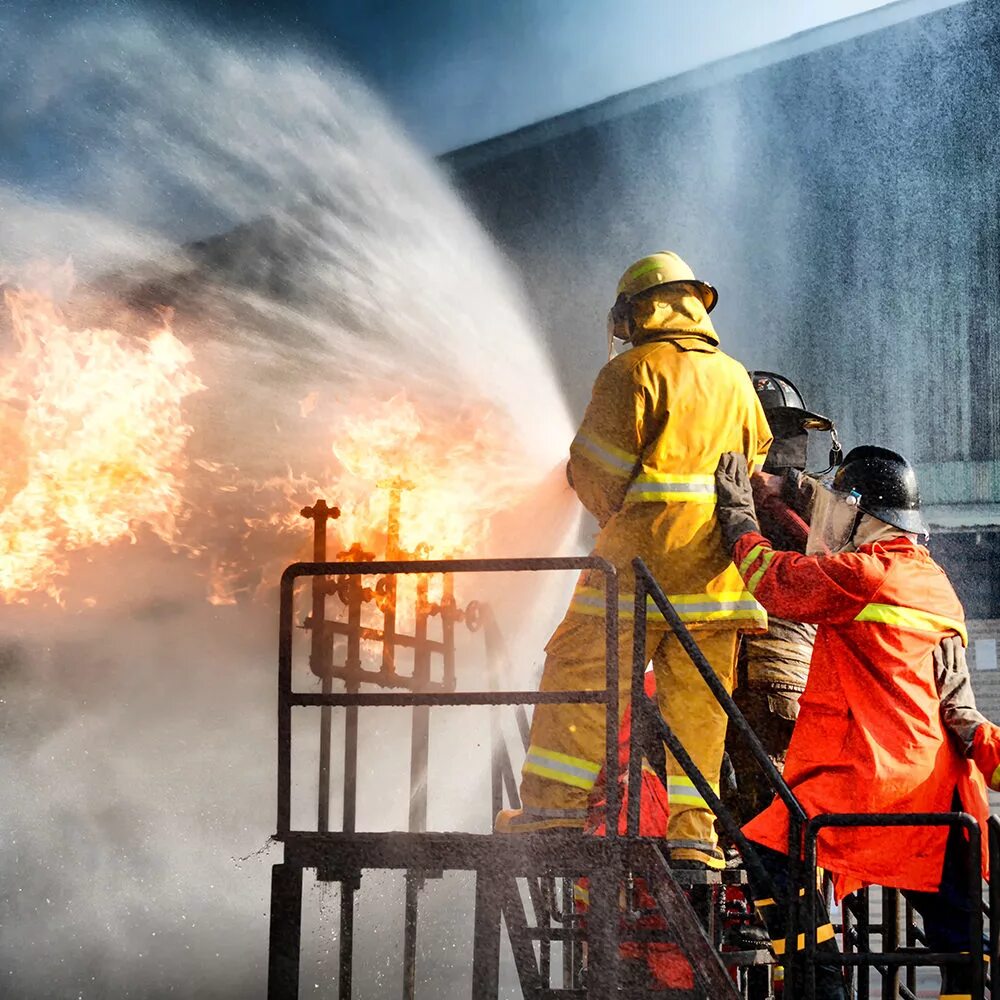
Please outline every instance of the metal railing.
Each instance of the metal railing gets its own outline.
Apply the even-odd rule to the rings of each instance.
[[[839,955],[838,964],[879,970],[885,980],[892,981],[895,970],[904,967],[937,966],[945,964],[971,966],[971,995],[976,1000],[984,996],[985,982],[982,946],[983,921],[981,862],[981,833],[978,822],[969,813],[950,813],[877,814],[845,813],[820,815],[807,822],[805,838],[806,869],[814,885],[818,877],[818,839],[821,829],[828,828],[942,827],[964,829],[968,839],[966,858],[969,893],[969,937],[972,951],[965,953],[948,953],[919,949],[873,952],[869,950]],[[815,988],[815,937],[808,935],[804,950],[807,994]],[[816,913],[816,895],[807,896],[807,923],[815,927]]]
[[[364,834],[356,831],[356,754],[346,753],[342,831],[329,831],[328,799],[321,796],[317,831],[293,829],[291,821],[291,774],[292,712],[293,708],[348,709],[381,706],[480,706],[588,703],[604,706],[609,810],[616,816],[621,807],[617,756],[619,708],[618,589],[616,568],[599,557],[512,559],[349,561],[295,563],[282,574],[280,589],[278,680],[277,819],[275,839],[286,843],[285,862],[273,867],[268,1000],[289,1000],[297,996],[301,921],[302,869],[309,866],[342,883],[339,996],[345,1000],[352,995],[353,894],[361,868],[397,867],[410,870],[456,867],[478,871],[473,963],[477,998],[497,995],[500,912],[510,921],[515,914],[514,900],[490,892],[487,884],[517,871],[518,864],[534,864],[544,873],[590,872],[592,905],[588,923],[588,944],[594,956],[587,988],[597,997],[613,993],[618,963],[617,878],[625,863],[615,823],[606,837],[580,848],[560,845],[565,838],[550,838],[546,845],[532,844],[533,834],[509,838],[471,834]],[[593,570],[604,576],[605,683],[603,689],[556,691],[332,691],[327,683],[321,692],[300,692],[293,689],[293,644],[296,583],[303,579],[450,575],[466,573],[504,573]],[[321,606],[313,594],[314,629],[324,627]],[[522,940],[515,942],[515,959],[529,960]]]

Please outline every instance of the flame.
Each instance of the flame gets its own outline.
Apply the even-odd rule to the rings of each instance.
[[[0,599],[23,601],[34,591],[60,598],[59,580],[66,575],[71,552],[94,546],[107,546],[122,539],[135,543],[140,525],[167,543],[176,543],[184,507],[180,481],[186,467],[185,449],[192,429],[183,418],[182,405],[187,397],[205,387],[192,370],[193,354],[171,333],[169,312],[162,313],[162,325],[144,341],[134,341],[113,329],[71,329],[55,305],[38,291],[18,290],[3,294],[12,322],[12,351],[0,359]]]
[[[484,403],[469,404],[450,411],[424,404],[420,407],[402,391],[388,400],[359,405],[333,426],[333,453],[341,465],[340,473],[327,492],[327,499],[340,505],[342,515],[335,528],[340,537],[377,555],[439,558],[481,555],[488,540],[492,515],[514,504],[529,489],[529,481],[512,441],[508,421]],[[398,540],[388,538],[393,493],[398,497]]]

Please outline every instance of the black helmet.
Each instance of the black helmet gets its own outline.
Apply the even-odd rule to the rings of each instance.
[[[836,491],[847,493],[853,491],[860,495],[859,510],[905,532],[926,536],[929,530],[920,510],[920,500],[915,470],[904,457],[892,451],[874,446],[861,446],[851,449],[834,476],[833,486]]]
[[[801,394],[790,380],[775,373],[757,370],[749,372],[752,384],[768,420],[774,439],[763,468],[764,472],[777,472],[787,468],[806,469],[807,434],[809,430],[829,431],[833,437],[833,448],[830,455],[830,467],[837,465],[842,455],[832,419],[806,410]]]

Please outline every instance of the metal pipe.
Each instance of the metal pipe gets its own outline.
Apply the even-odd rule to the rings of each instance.
[[[340,1000],[351,1000],[352,994],[353,967],[354,906],[355,884],[351,877],[341,882],[338,996]]]
[[[330,776],[332,714],[332,706],[322,705],[320,716],[320,733],[317,804],[317,831],[323,833],[329,832]],[[332,677],[324,676],[321,682],[321,692],[324,696],[332,694]]]
[[[644,584],[637,577],[635,589],[633,613],[634,617],[630,688],[631,722],[628,750],[628,774],[627,836],[632,837],[638,836],[639,830],[641,795],[641,753],[636,753],[636,733],[647,731],[648,725],[645,709],[644,688],[644,675],[647,656],[646,629],[646,592]]]
[[[987,823],[990,866],[989,891],[990,921],[990,933],[989,937],[991,997],[1000,1000],[1000,818],[991,814]]]
[[[298,692],[287,694],[288,706],[315,707],[324,705],[339,706],[391,706],[402,707],[423,705],[430,706],[455,706],[531,704],[585,703],[606,704],[607,696],[603,690],[563,691],[542,692],[534,690],[493,692],[485,691],[451,692],[421,692],[387,693],[379,692],[335,693],[330,694]]]

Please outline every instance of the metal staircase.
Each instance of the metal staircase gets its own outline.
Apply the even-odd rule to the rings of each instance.
[[[403,963],[400,992],[404,1000],[416,997],[417,935],[423,881],[457,869],[476,874],[472,962],[472,1000],[495,1000],[499,995],[503,935],[507,940],[524,998],[638,997],[770,1000],[773,962],[770,950],[728,951],[723,929],[726,887],[746,883],[742,867],[721,873],[673,871],[665,861],[658,841],[637,836],[639,795],[630,796],[626,833],[609,821],[606,837],[583,836],[571,831],[519,834],[440,833],[427,831],[427,772],[430,707],[490,706],[491,808],[519,807],[514,755],[504,738],[501,713],[513,712],[521,745],[528,741],[527,705],[548,702],[589,702],[603,705],[606,713],[607,816],[618,816],[618,590],[615,569],[599,558],[488,560],[425,560],[408,554],[378,562],[356,548],[327,562],[325,523],[337,513],[320,501],[303,513],[315,520],[314,562],[290,565],[281,578],[279,636],[277,838],[283,845],[284,861],[273,866],[267,1000],[298,1000],[304,870],[340,886],[338,997],[354,997],[355,898],[365,870],[384,869],[406,873]],[[561,572],[587,569],[603,575],[606,603],[606,687],[600,691],[500,691],[506,654],[500,630],[488,607],[474,602],[458,608],[453,581],[458,574]],[[812,845],[822,822],[859,822],[858,818],[814,818],[810,823],[646,567],[638,560],[632,689],[633,718],[645,714],[741,850],[746,866],[755,866],[754,851],[643,691],[646,600],[659,608],[737,728],[750,743],[761,767],[793,817],[791,836]],[[369,833],[356,831],[359,709],[386,705],[409,709],[411,734],[409,824],[403,832]],[[867,1000],[867,970],[882,967],[883,997],[913,997],[908,983],[900,983],[900,970],[935,961],[910,930],[894,938],[887,922],[879,928],[886,951],[870,952],[871,926],[859,911],[844,920],[858,997]],[[291,820],[291,754],[293,709],[317,709],[320,729],[316,824],[314,829],[294,829]],[[695,979],[692,990],[651,990],[631,982],[618,946],[628,938],[670,941],[688,958]],[[489,691],[457,691],[454,630],[460,625],[483,635]],[[294,690],[293,663],[297,587],[307,582],[309,614],[298,625],[310,631],[310,671],[321,680],[319,692]],[[333,712],[344,713],[343,804],[339,830],[331,830],[330,799]],[[664,919],[665,931],[638,929],[629,891],[634,878],[643,878]],[[397,627],[397,580],[404,575],[417,579],[414,627],[405,633]],[[805,989],[786,988],[783,1000],[807,1000],[815,943],[807,936],[797,959],[804,971]],[[793,864],[793,884],[809,884],[815,877],[815,850]],[[573,885],[582,876],[589,880],[589,905],[584,915],[574,906]],[[796,941],[802,908],[785,899],[789,909],[788,938]],[[629,787],[638,788],[641,753],[630,747]],[[361,644],[378,644],[378,668],[365,665]],[[1000,825],[990,828],[991,854],[1000,855]],[[431,600],[427,581],[439,577],[439,598]],[[966,959],[983,974],[982,955]],[[991,925],[991,951],[996,955],[997,937]],[[935,821],[965,822],[949,814]]]

